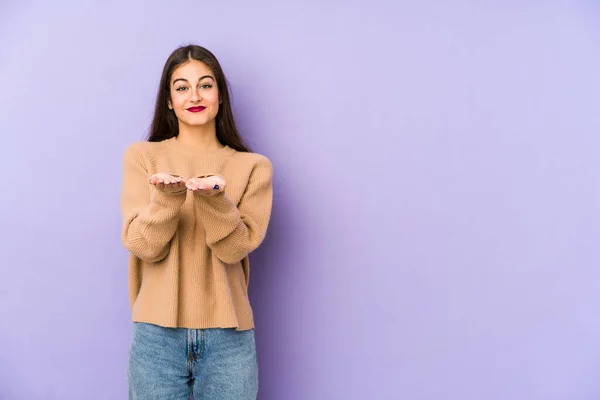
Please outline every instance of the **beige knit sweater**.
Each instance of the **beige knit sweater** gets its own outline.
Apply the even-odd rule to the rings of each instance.
[[[249,267],[248,254],[257,248],[264,239],[270,217],[272,202],[272,165],[267,158],[259,154],[239,152],[227,146],[215,151],[204,151],[183,145],[174,138],[159,142],[136,142],[125,150],[121,203],[123,221],[122,242],[130,252],[129,265],[129,291],[133,321],[151,323],[165,327],[200,328],[234,327],[241,331],[254,328],[253,314],[248,297]],[[182,194],[167,194],[158,190],[149,183],[150,176],[161,171],[187,178],[208,175],[220,175],[227,183],[225,191],[211,197],[205,197],[188,190]]]

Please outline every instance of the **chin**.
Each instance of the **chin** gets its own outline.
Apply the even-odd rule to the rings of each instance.
[[[195,119],[195,118],[184,122],[188,125],[191,126],[201,126],[206,125],[212,122],[213,122],[214,119],[200,118]]]

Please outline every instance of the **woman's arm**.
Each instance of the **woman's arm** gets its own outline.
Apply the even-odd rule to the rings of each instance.
[[[125,152],[124,160],[121,202],[121,209],[123,221],[122,241],[126,249],[139,258],[148,262],[157,262],[163,259],[169,253],[169,244],[176,231],[179,218],[179,211],[185,201],[187,189],[176,193],[168,193],[152,187],[149,182],[150,177],[142,157],[134,147],[130,146]]]
[[[249,179],[247,187],[237,207],[223,192],[211,196],[195,195],[197,206],[200,210],[200,217],[203,221],[206,237],[206,243],[221,261],[230,264],[237,263],[258,247],[264,239],[269,221],[272,207],[272,163],[264,156],[254,167]]]

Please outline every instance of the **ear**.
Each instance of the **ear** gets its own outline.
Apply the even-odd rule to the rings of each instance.
[[[168,100],[167,103],[169,109],[171,110],[173,109],[172,104],[170,100]]]

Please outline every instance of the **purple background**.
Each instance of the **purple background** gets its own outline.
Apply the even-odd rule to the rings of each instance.
[[[0,400],[125,399],[130,324],[127,291],[127,254],[121,244],[119,204],[122,153],[129,143],[142,139],[148,126],[162,65],[174,47],[192,42],[207,46],[219,57],[231,82],[238,121],[255,150],[270,157],[276,169],[274,212],[267,241],[252,257],[251,295],[256,315],[262,400],[329,399],[488,400],[588,400],[600,398],[600,137],[600,5],[595,1],[543,2],[408,1],[238,2],[159,1],[3,2],[0,7],[1,222],[0,335]]]

